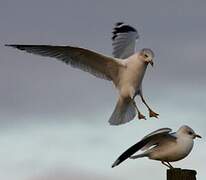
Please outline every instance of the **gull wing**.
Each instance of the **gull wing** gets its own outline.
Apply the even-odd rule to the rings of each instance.
[[[145,147],[149,145],[151,146],[156,144],[154,143],[157,143],[157,139],[158,140],[166,135],[167,137],[172,130],[169,128],[161,128],[163,129],[159,129],[149,134],[143,138],[143,139],[132,146],[120,155],[114,163],[113,162],[112,168],[118,165],[135,153],[139,150],[140,150]]]
[[[152,132],[144,137],[143,138],[142,140],[147,139],[151,137],[152,137],[150,141],[142,148],[141,149],[142,151],[146,150],[155,145],[157,145],[160,139],[165,137],[166,134],[166,136],[173,131],[171,130],[173,129],[167,128],[162,128],[160,129],[159,129],[155,131]]]
[[[127,58],[135,53],[135,49],[136,41],[139,37],[137,30],[133,27],[129,25],[122,23],[124,22],[119,22],[117,23],[116,23],[114,28],[113,29],[112,43],[113,49],[113,55],[114,57],[123,59]]]
[[[145,139],[151,136],[161,134],[162,135],[163,134],[167,134],[171,132],[173,130],[169,128],[163,128],[156,130],[152,132],[144,137],[142,138]]]
[[[16,45],[10,44],[12,45],[5,45],[22,50],[31,53],[43,56],[52,57],[57,59],[65,63],[70,65],[75,68],[78,68],[82,70],[90,73],[97,77],[108,80],[112,80],[115,81],[117,77],[118,71],[119,66],[121,66],[121,63],[116,60],[115,58],[109,57],[103,55],[87,49],[79,48],[81,47],[63,46],[39,45]]]

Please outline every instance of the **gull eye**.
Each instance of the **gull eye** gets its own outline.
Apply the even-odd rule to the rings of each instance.
[[[146,54],[143,55],[145,56],[143,57],[148,58],[148,55]]]
[[[188,133],[189,135],[193,135],[193,132],[189,131]]]

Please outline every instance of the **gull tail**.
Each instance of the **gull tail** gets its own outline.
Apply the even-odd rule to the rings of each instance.
[[[142,157],[148,156],[148,153],[146,152],[143,153],[135,156],[131,156],[134,154],[147,144],[148,144],[148,142],[152,139],[150,138],[146,138],[148,139],[143,139],[132,146],[120,155],[112,165],[112,169],[113,168],[116,166],[117,166],[124,161],[129,158],[134,159]]]
[[[128,97],[129,98],[125,98],[119,97],[119,99],[117,103],[114,111],[111,116],[109,120],[110,125],[118,125],[126,123],[130,121],[135,117],[137,113],[135,105],[134,100]]]
[[[149,156],[148,155],[148,153],[144,153],[132,156],[128,157],[129,156],[125,156],[125,153],[123,154],[113,163],[111,167],[114,168],[114,167],[119,165],[121,163],[126,159],[128,158],[131,159],[135,159],[145,157]]]

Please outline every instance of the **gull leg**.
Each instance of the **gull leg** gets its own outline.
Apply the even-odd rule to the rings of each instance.
[[[167,162],[170,167],[170,169],[175,168],[168,162]]]
[[[158,118],[158,116],[159,114],[153,111],[146,102],[141,92],[140,95],[140,96],[143,103],[145,104],[149,111],[149,116],[152,117]]]
[[[133,101],[136,109],[138,113],[138,118],[141,119],[145,119],[146,121],[146,117],[142,114],[141,113],[138,108],[135,102],[136,101]]]
[[[171,166],[166,163],[167,162],[161,161],[161,163],[171,169]]]

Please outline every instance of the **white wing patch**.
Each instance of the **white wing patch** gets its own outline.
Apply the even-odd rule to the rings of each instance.
[[[123,23],[121,22],[120,22],[116,24],[113,30],[113,35],[112,40],[113,40],[112,44],[113,48],[113,55],[114,57],[123,59],[127,58],[135,53],[135,47],[136,41],[139,37],[137,30],[131,26]]]

